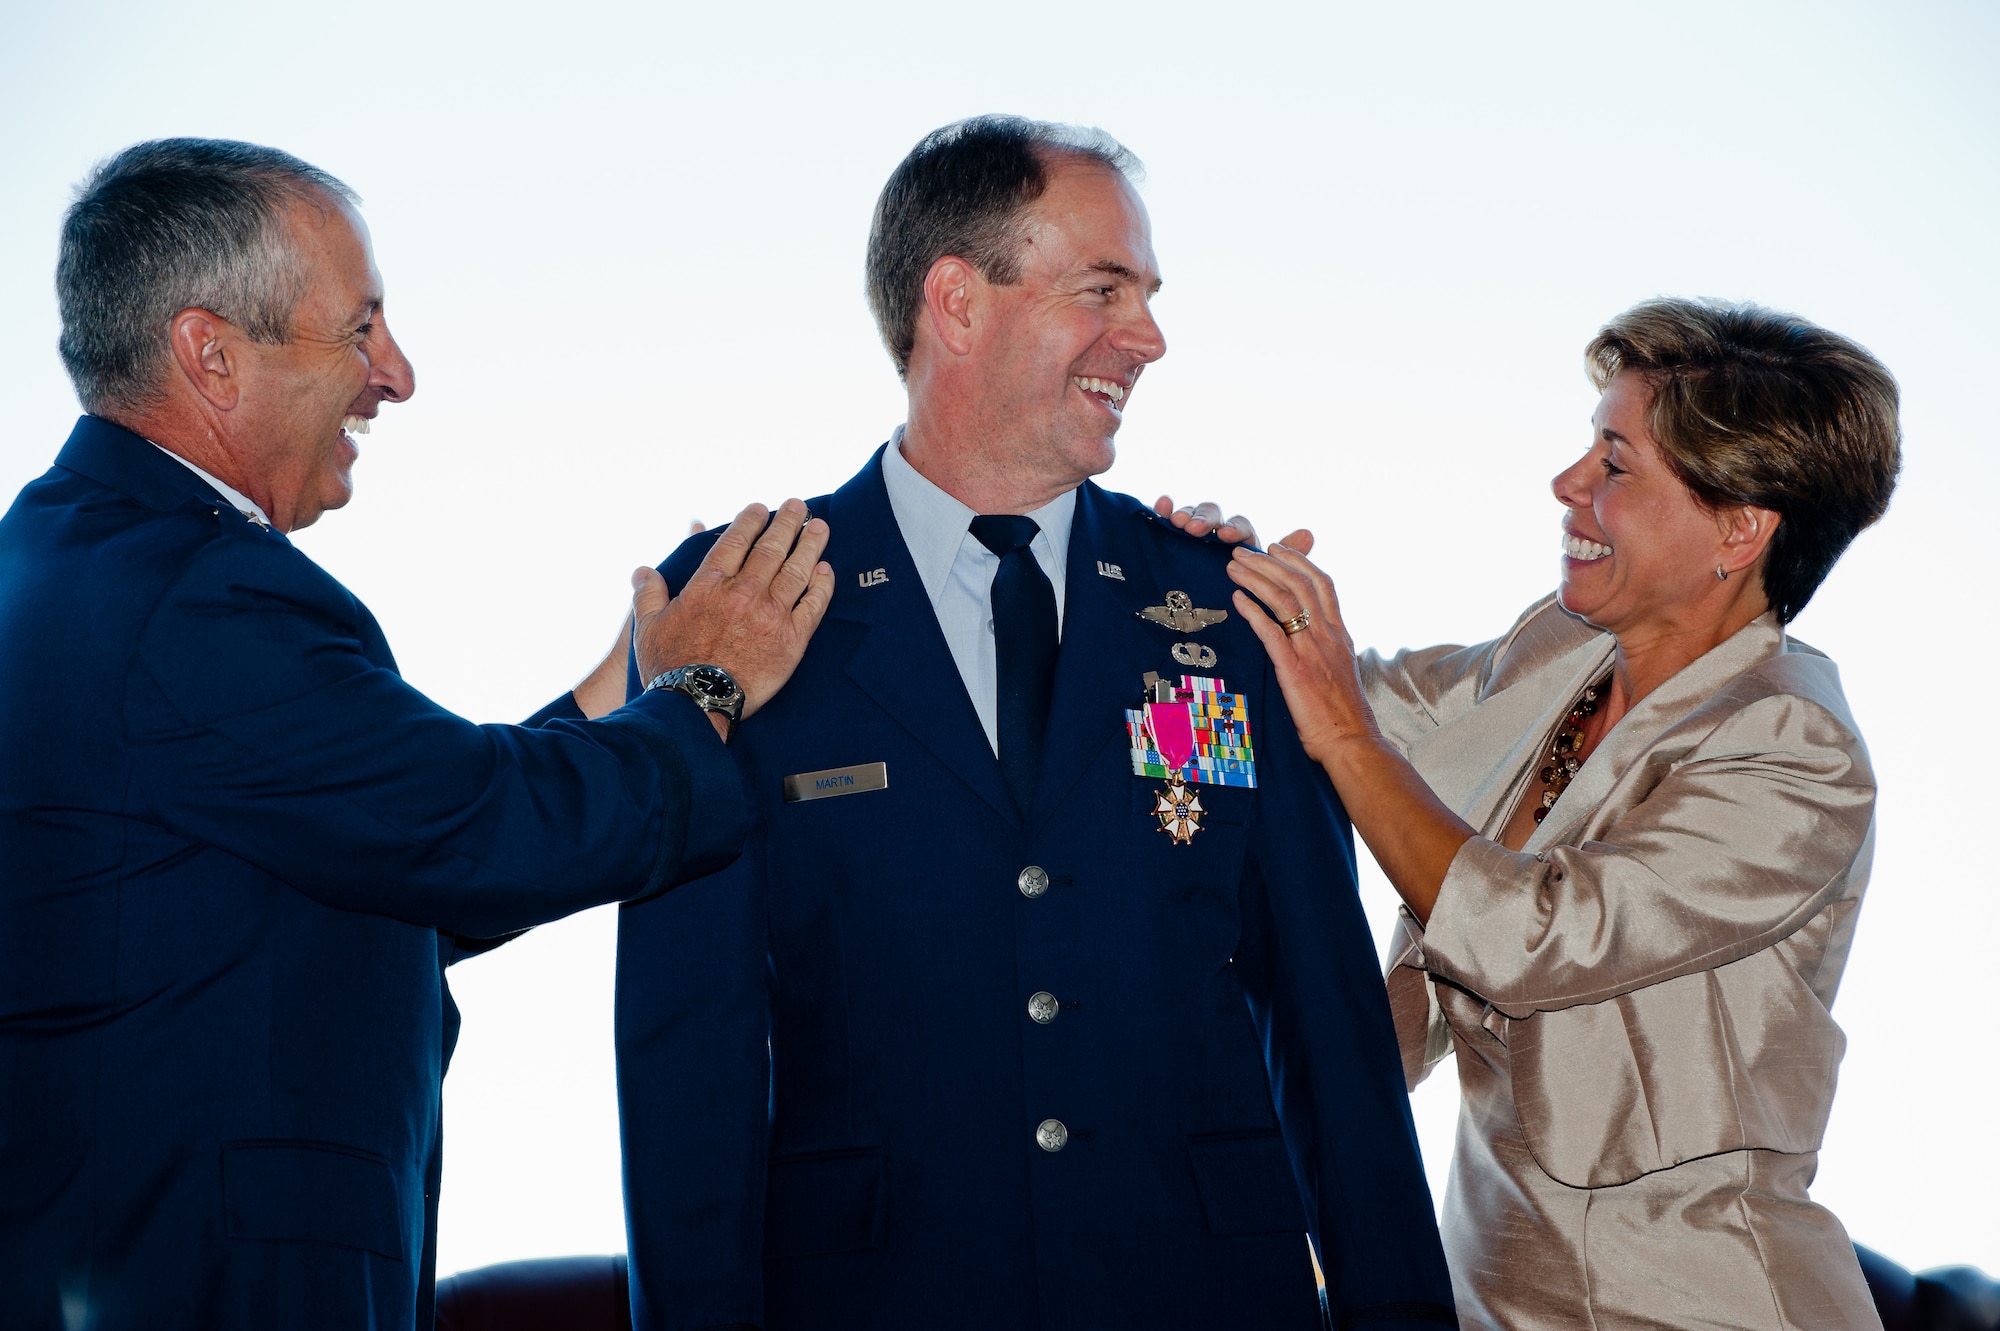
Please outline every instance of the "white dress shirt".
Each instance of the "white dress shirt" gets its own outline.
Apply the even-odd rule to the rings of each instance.
[[[930,600],[961,677],[993,749],[998,754],[996,649],[992,622],[991,587],[1001,560],[968,531],[976,512],[920,474],[901,454],[903,429],[899,426],[884,453],[881,466],[892,512]],[[1029,515],[1041,528],[1029,548],[1053,587],[1060,641],[1065,599],[1067,549],[1077,495],[1072,489]]]
[[[269,517],[260,506],[243,494],[181,456],[151,441],[146,440],[166,455],[195,473],[236,509],[261,526],[270,527]]]

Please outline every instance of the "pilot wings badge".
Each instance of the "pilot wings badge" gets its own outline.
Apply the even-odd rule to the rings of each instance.
[[[1136,612],[1142,618],[1184,634],[1194,634],[1204,628],[1225,621],[1229,615],[1226,611],[1197,608],[1184,591],[1172,590],[1166,593],[1164,605],[1146,607]]]

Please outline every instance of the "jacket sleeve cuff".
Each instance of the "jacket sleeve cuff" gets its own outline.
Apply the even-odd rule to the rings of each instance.
[[[660,853],[645,889],[632,900],[648,898],[673,885],[716,872],[740,856],[749,828],[749,803],[735,759],[716,732],[707,714],[685,695],[670,689],[647,692],[602,719],[602,723],[619,726],[645,744],[658,763],[662,784]]]
[[[520,723],[525,728],[541,728],[551,721],[560,720],[581,721],[587,719],[576,702],[573,691],[566,691]]]

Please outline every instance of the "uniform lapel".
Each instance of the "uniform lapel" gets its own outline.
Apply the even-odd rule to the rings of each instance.
[[[844,669],[854,683],[948,769],[1012,824],[1020,823],[1017,811],[890,506],[881,471],[879,448],[866,467],[835,494],[827,518],[832,534],[830,557],[836,572],[836,589],[827,617],[859,625],[863,632]]]
[[[1131,534],[1138,526],[1110,495],[1090,482],[1080,487],[1066,557],[1065,610],[1049,727],[1029,825],[1030,831],[1044,824],[1109,742],[1125,740],[1123,709],[1138,705],[1141,663],[1158,655],[1159,643],[1149,640],[1135,610],[1153,590],[1151,571]],[[1099,573],[1100,564],[1117,567],[1123,580]]]

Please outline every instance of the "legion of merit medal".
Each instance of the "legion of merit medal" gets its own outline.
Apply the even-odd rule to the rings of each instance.
[[[1205,811],[1197,794],[1179,776],[1170,779],[1166,790],[1158,794],[1154,811],[1160,822],[1160,830],[1168,834],[1176,845],[1187,845],[1201,828],[1199,818]]]

